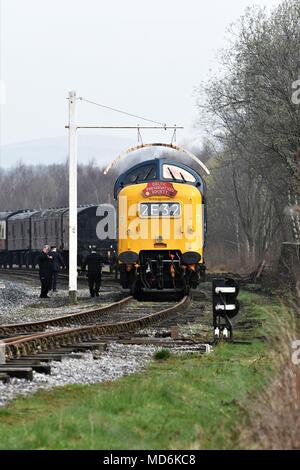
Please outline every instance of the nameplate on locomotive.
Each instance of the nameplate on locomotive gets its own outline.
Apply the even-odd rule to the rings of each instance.
[[[168,182],[154,181],[155,182],[151,182],[147,183],[147,186],[143,189],[142,193],[144,197],[159,196],[175,197],[177,193],[177,192],[172,183]]]

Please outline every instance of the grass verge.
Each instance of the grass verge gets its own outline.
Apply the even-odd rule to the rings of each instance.
[[[240,439],[242,429],[247,429],[252,422],[248,410],[248,403],[265,390],[276,368],[272,344],[263,340],[264,336],[272,337],[278,330],[276,322],[284,315],[290,317],[285,307],[271,299],[252,293],[243,292],[240,296],[242,301],[242,314],[237,325],[236,338],[252,338],[251,344],[226,344],[218,346],[210,355],[200,356],[196,354],[172,355],[164,361],[153,361],[144,372],[125,377],[115,382],[84,386],[70,386],[39,392],[32,396],[17,399],[5,408],[0,409],[0,449],[227,449],[247,447],[247,442]]]

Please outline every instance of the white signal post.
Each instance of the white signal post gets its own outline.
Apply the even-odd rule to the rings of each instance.
[[[69,152],[69,299],[70,303],[76,303],[77,301],[77,243],[77,134],[76,111],[76,91],[70,91],[69,94]]]

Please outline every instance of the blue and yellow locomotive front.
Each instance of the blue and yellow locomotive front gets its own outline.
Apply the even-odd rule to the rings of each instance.
[[[191,287],[196,287],[205,273],[204,252],[206,225],[206,216],[204,190],[204,183],[201,177],[192,168],[180,163],[162,158],[157,158],[134,166],[119,177],[115,185],[115,197],[118,201],[118,259],[121,276],[121,283],[124,288],[129,288],[135,297],[140,298],[144,294],[157,292],[172,293],[183,295],[187,293]]]

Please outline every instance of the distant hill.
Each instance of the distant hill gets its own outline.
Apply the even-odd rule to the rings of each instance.
[[[28,141],[15,144],[4,145],[0,146],[0,167],[7,168],[14,166],[20,161],[25,164],[32,165],[42,164],[46,165],[56,163],[63,163],[66,161],[68,149],[68,138],[67,137],[58,137]],[[78,135],[78,159],[79,163],[87,163],[93,159],[101,168],[118,155],[133,145],[136,145],[136,140],[110,136],[98,136]]]

